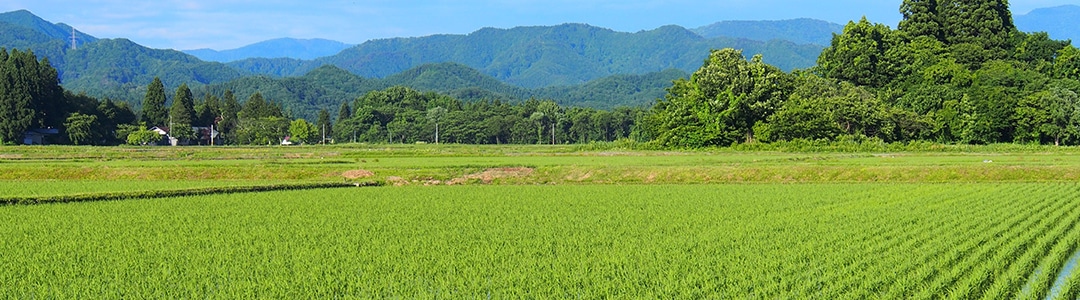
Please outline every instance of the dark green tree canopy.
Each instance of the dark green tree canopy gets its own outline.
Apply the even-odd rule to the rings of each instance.
[[[283,109],[278,105],[268,101],[263,97],[261,93],[256,92],[255,94],[251,95],[247,101],[243,103],[242,107],[238,114],[239,118],[244,119],[253,119],[271,117],[283,118],[284,116]]]
[[[893,31],[883,24],[873,24],[864,17],[858,22],[850,22],[844,29],[843,34],[833,36],[832,46],[823,50],[818,62],[818,67],[826,77],[839,79],[854,82],[860,85],[876,87],[881,87],[888,83],[897,74],[895,62],[889,59],[890,50],[898,45],[898,38],[893,35]]]
[[[654,107],[648,121],[649,131],[655,134],[659,144],[680,147],[724,146],[740,141],[754,141],[753,127],[764,120],[783,104],[791,90],[793,81],[790,76],[777,68],[763,63],[759,55],[747,61],[741,51],[732,49],[714,50],[702,67],[693,74],[690,80],[678,80],[670,90],[668,96]]]
[[[49,63],[47,59],[38,60],[33,52],[25,52],[13,49],[9,54],[6,49],[0,48],[0,143],[9,144],[22,142],[23,134],[26,130],[33,128],[62,127],[67,117],[65,111],[63,93],[58,81],[57,72]]]
[[[165,89],[163,83],[159,78],[155,77],[153,81],[148,85],[147,92],[144,98],[142,106],[142,116],[141,121],[149,126],[164,126],[168,124],[168,112],[165,107],[166,99]]]
[[[910,37],[928,36],[938,40],[943,40],[943,31],[938,10],[938,0],[904,0],[900,8],[903,18],[899,24],[898,30],[906,33]]]
[[[195,133],[192,127],[197,120],[196,113],[194,109],[194,101],[192,93],[186,84],[182,84],[177,90],[171,107],[169,113],[169,126],[170,130],[169,134],[174,137],[186,140],[195,138]]]
[[[196,115],[194,108],[194,99],[191,91],[186,84],[182,84],[177,90],[171,107],[169,113],[170,119],[170,123],[177,127],[181,124],[190,126],[195,125]]]

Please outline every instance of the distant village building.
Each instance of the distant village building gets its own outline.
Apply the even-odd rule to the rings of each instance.
[[[196,142],[200,145],[223,145],[223,141],[219,138],[221,133],[211,127],[193,127],[193,130],[198,138]]]
[[[196,133],[197,139],[180,139],[169,135],[169,127],[158,126],[150,129],[162,136],[162,140],[156,145],[165,145],[178,146],[195,144],[198,145],[223,145],[223,141],[219,138],[220,132],[210,127],[192,127],[192,130]]]
[[[28,130],[24,132],[24,136],[23,143],[26,145],[44,145],[48,144],[48,137],[54,135],[59,135],[59,129],[55,128],[40,128],[38,129],[34,129]]]

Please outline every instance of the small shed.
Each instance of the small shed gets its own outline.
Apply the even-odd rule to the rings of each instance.
[[[59,129],[55,128],[40,128],[38,129],[34,129],[28,130],[24,132],[24,136],[23,143],[27,145],[44,145],[48,143],[48,137],[54,135],[59,135]]]

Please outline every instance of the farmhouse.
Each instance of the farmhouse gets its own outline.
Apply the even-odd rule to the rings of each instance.
[[[35,129],[28,130],[24,132],[24,136],[23,143],[27,145],[44,145],[48,143],[48,137],[50,136],[59,134],[59,129],[55,128],[41,128]]]
[[[159,126],[157,127],[153,127],[149,130],[156,132],[162,136],[162,140],[156,145],[169,145],[174,146],[189,145],[193,144],[198,145],[221,145],[223,144],[219,137],[220,137],[220,132],[210,127],[192,127],[193,132],[195,132],[197,137],[196,139],[181,139],[169,135],[169,127]]]

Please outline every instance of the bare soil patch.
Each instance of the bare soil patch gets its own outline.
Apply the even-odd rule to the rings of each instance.
[[[358,170],[350,170],[343,173],[342,175],[344,178],[352,180],[357,179],[368,178],[376,175],[372,172],[367,170],[360,169]]]
[[[508,167],[504,168],[491,168],[482,172],[470,174],[445,182],[450,185],[463,184],[467,183],[471,181],[477,180],[485,184],[491,184],[495,179],[510,178],[516,178],[525,177],[531,175],[535,170],[531,168],[523,167]]]

